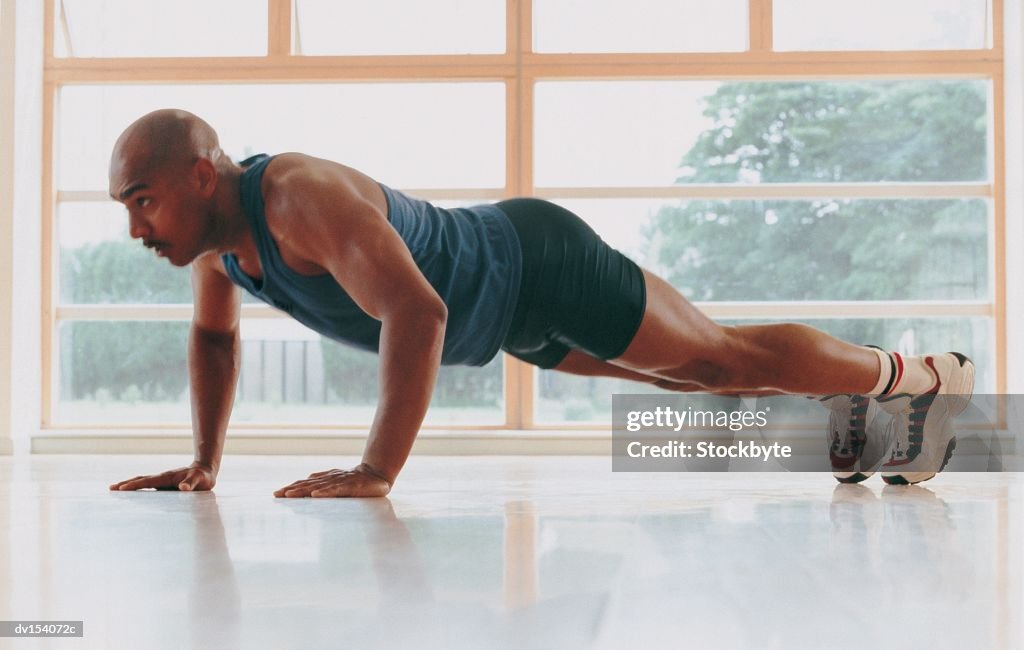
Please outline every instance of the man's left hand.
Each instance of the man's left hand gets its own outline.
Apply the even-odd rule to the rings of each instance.
[[[274,496],[290,498],[301,497],[384,497],[390,492],[391,484],[366,464],[362,464],[351,470],[332,469],[311,474],[309,478],[297,481],[274,492]]]

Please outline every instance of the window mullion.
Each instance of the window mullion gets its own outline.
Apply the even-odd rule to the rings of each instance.
[[[267,54],[271,57],[285,57],[291,55],[292,51],[291,37],[293,32],[292,27],[292,0],[268,0],[268,43]]]
[[[748,18],[749,40],[749,50],[753,52],[770,52],[773,48],[773,13],[772,0],[749,0]]]
[[[533,190],[536,195],[561,199],[630,198],[700,199],[705,200],[802,200],[823,199],[944,199],[993,198],[994,193],[992,182],[978,182],[870,183],[787,183],[711,184],[699,183],[644,187],[537,187]]]

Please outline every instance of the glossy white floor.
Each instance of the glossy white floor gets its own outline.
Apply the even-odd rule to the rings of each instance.
[[[378,500],[274,499],[271,491],[311,472],[343,465],[352,459],[293,457],[229,457],[214,493],[110,493],[105,486],[116,480],[169,467],[173,457],[23,456],[0,458],[0,620],[84,620],[83,639],[0,639],[0,646],[16,648],[160,648],[645,647],[804,648],[845,647],[956,648],[1021,647],[1024,642],[1022,559],[1024,552],[1024,474],[945,474],[923,487],[886,487],[876,478],[863,486],[837,486],[823,474],[611,474],[607,458],[413,458],[391,498]]]

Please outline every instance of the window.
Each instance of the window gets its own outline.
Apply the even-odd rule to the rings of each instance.
[[[897,2],[882,0],[774,0],[775,47],[780,50],[951,50],[981,49],[989,46],[992,0],[901,0]]]
[[[297,0],[294,9],[297,27],[293,45],[295,54],[310,55],[497,54],[505,51],[505,6],[503,0],[432,0],[428,2],[412,2],[405,0]]]
[[[223,149],[237,161],[260,151],[299,151],[342,161],[403,188],[477,188],[499,194],[504,183],[504,86],[499,83],[364,84],[214,85],[77,85],[61,88],[60,144],[56,153],[58,188],[70,197],[102,199],[108,157],[118,133],[136,117],[162,106],[175,106],[195,112],[217,126]],[[187,423],[189,417],[185,352],[186,322],[81,321],[65,319],[60,326],[58,386],[53,422],[57,425],[115,422],[126,424]],[[285,422],[311,424],[336,422],[365,427],[371,423],[377,396],[376,356],[337,346],[287,319],[243,320],[243,359],[233,423]],[[123,207],[106,200],[70,200],[58,202],[59,302],[81,312],[85,305],[123,305],[122,318],[136,305],[184,305],[192,302],[188,270],[171,267],[130,239]],[[426,421],[427,425],[501,425],[504,421],[501,356],[482,369],[443,368]],[[437,151],[444,151],[448,164],[436,165]]]
[[[580,53],[693,52],[736,52],[746,48],[748,31],[746,21],[747,0],[717,0],[713,3],[702,0],[533,0],[534,44],[537,52],[551,53],[570,52]]]
[[[339,160],[393,186],[445,205],[465,205],[530,194],[552,199],[581,215],[608,241],[663,276],[713,317],[735,324],[795,319],[856,342],[875,343],[910,353],[959,348],[979,361],[979,392],[1005,389],[1003,124],[1002,0],[861,0],[588,1],[564,0],[330,2],[318,0],[211,3],[103,0],[48,0],[46,135],[51,144],[44,234],[49,273],[44,279],[44,427],[131,427],[161,423],[184,427],[188,418],[184,342],[191,312],[188,273],[153,259],[129,237],[123,210],[106,197],[106,160],[116,135],[139,114],[165,105],[190,109],[214,124],[231,156],[294,150]],[[233,424],[367,429],[376,400],[376,358],[334,345],[250,299],[243,310],[243,364]],[[646,386],[537,370],[500,355],[484,369],[444,368],[426,428],[591,428],[608,424],[611,393],[653,390]]]
[[[267,1],[249,0],[176,0],[172,3],[142,2],[131,0],[55,0],[55,55],[62,57],[179,57],[256,56],[266,54],[267,32]]]

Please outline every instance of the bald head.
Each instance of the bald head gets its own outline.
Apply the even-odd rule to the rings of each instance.
[[[117,198],[123,189],[115,186],[131,177],[146,174],[182,173],[198,160],[204,158],[218,164],[222,155],[217,135],[211,126],[194,114],[178,109],[161,109],[143,116],[127,127],[115,143],[111,157],[109,173],[111,194]]]

